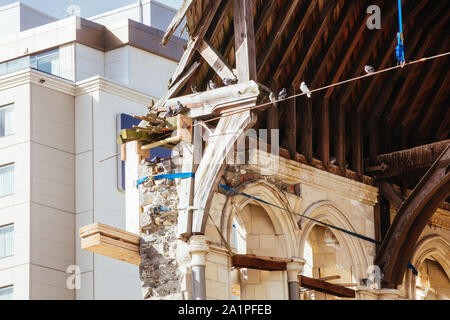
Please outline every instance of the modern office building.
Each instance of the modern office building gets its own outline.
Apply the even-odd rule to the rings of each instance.
[[[147,113],[147,107],[167,90],[167,83],[182,54],[185,40],[174,36],[166,47],[160,47],[159,42],[175,10],[154,1],[140,1],[135,4],[86,19],[74,16],[58,20],[18,2],[0,8],[0,299],[141,299],[138,267],[79,249],[78,228],[94,221],[125,229],[125,200],[122,184],[122,164],[119,157],[100,162],[119,151],[115,140],[124,115],[141,115]],[[72,281],[73,273],[80,272],[81,286],[77,289],[78,281]]]

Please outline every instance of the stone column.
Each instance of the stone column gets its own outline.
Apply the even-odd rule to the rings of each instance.
[[[288,262],[286,265],[287,269],[288,280],[289,292],[289,300],[299,300],[299,284],[298,275],[303,269],[304,263],[305,265],[305,260],[301,259],[296,259],[292,262]]]
[[[205,272],[206,260],[205,258],[208,251],[208,247],[205,236],[200,235],[198,236],[192,236],[189,241],[189,252],[191,256],[192,283],[193,288],[192,289],[193,297],[192,295],[193,300],[206,300],[206,285]]]
[[[359,286],[355,289],[356,293],[356,299],[359,300],[378,300],[378,290],[365,286]]]
[[[395,289],[382,289],[378,291],[379,296],[378,299],[381,300],[399,300],[400,292],[399,290]]]

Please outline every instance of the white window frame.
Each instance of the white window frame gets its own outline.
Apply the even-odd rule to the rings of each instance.
[[[3,110],[10,108],[12,109],[12,116],[11,123],[9,123],[9,126],[13,128],[8,132],[7,133],[5,129],[2,129],[6,132],[0,132],[0,138],[10,136],[14,134],[15,132],[15,104],[13,103],[9,103],[11,104],[8,104],[0,106],[0,112],[5,112],[5,114],[7,113]],[[7,122],[6,116],[5,118],[5,122],[4,127]]]
[[[12,241],[11,252],[2,256],[0,256],[0,260],[1,259],[13,256],[14,254],[14,224],[9,224],[0,226],[0,230],[4,229],[5,228],[11,227],[12,229]],[[0,246],[2,246],[5,244],[1,243],[0,242]]]
[[[12,167],[12,185],[11,189],[12,189],[9,193],[1,194],[0,192],[0,198],[7,197],[13,195],[14,195],[14,183],[15,163],[8,163],[10,164],[0,165],[0,170],[5,168],[8,167]],[[2,179],[0,179],[0,184],[3,184]],[[0,185],[0,190],[2,190],[1,187]]]
[[[0,287],[0,292],[4,291],[2,290],[7,290],[11,289],[11,299],[0,299],[1,300],[12,300],[14,296],[14,285],[6,285],[8,286]],[[0,296],[1,298],[1,294]]]

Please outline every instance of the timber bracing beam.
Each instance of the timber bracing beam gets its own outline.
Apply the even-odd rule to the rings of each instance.
[[[450,194],[450,143],[445,149],[424,176],[401,206],[383,242],[375,260],[375,264],[379,265],[384,276],[382,282],[384,287],[394,288],[402,282],[403,276],[415,245],[426,224],[439,206]]]

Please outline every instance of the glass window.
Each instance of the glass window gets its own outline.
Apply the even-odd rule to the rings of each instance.
[[[0,76],[4,74],[6,74],[6,63],[0,63]]]
[[[4,226],[0,227],[0,258],[11,256],[14,254],[14,224]]]
[[[25,68],[28,68],[29,66],[30,57],[28,56],[9,61],[6,64],[6,71],[7,73],[11,73]]]
[[[14,164],[10,164],[10,165],[1,166],[0,169],[0,197],[11,195],[14,193]]]
[[[30,67],[51,74],[59,76],[59,49],[54,50],[50,51],[31,56],[30,63]]]
[[[12,300],[13,298],[13,286],[9,286],[1,288],[0,289],[0,300]]]
[[[11,135],[14,133],[14,105],[10,105],[6,106],[0,107],[0,137]]]

